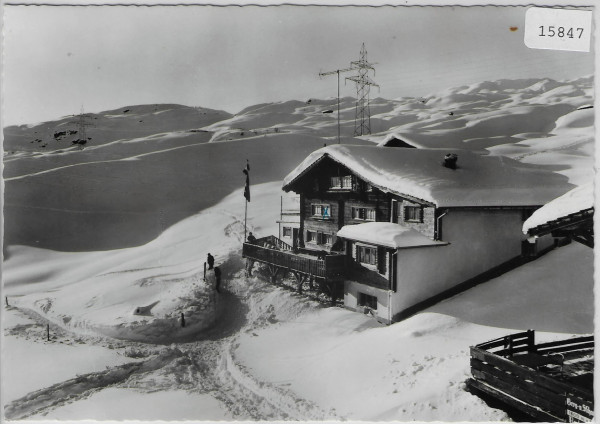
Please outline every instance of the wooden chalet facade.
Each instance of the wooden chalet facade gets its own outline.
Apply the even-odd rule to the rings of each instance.
[[[388,323],[402,318],[432,299],[520,257],[525,237],[521,230],[524,221],[536,208],[571,188],[562,176],[533,168],[505,158],[479,156],[471,152],[460,152],[458,169],[452,159],[445,163],[445,151],[434,149],[408,149],[371,146],[336,146],[325,147],[314,152],[285,178],[283,189],[300,195],[300,220],[297,236],[290,247],[290,254],[310,256],[339,265],[343,261],[344,273],[331,282],[337,285],[337,292],[343,296],[345,308],[372,313],[378,320]],[[256,256],[244,255],[259,261]]]

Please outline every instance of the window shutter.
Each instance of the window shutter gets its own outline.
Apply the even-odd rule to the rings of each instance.
[[[377,255],[376,259],[377,263],[377,267],[380,274],[385,274],[386,270],[386,258],[385,249],[382,247],[378,247],[377,250]]]
[[[419,219],[421,223],[423,222],[424,214],[424,209],[422,206],[419,210]]]

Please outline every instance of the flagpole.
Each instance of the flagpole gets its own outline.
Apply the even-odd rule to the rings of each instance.
[[[247,240],[247,213],[248,203],[250,200],[250,181],[249,176],[250,168],[248,158],[247,161],[246,166],[243,172],[246,177],[246,179],[244,191],[245,205],[244,228],[244,238],[243,242],[245,243]]]
[[[244,227],[244,242],[246,242],[247,238],[246,239],[247,225],[247,208],[248,202],[246,198],[245,201],[245,210]]]

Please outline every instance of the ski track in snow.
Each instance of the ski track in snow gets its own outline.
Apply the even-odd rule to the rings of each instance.
[[[244,309],[235,307],[233,301],[239,301],[242,296],[234,293],[224,293],[226,314],[222,310],[216,327],[203,332],[203,340],[173,344],[169,347],[113,338],[105,336],[80,334],[69,330],[49,320],[34,310],[12,306],[10,308],[23,314],[35,322],[38,327],[44,328],[50,325],[53,342],[69,337],[78,343],[92,344],[118,350],[126,356],[128,351],[149,358],[141,361],[133,359],[125,364],[108,367],[103,371],[86,373],[29,393],[5,405],[5,417],[10,420],[43,418],[53,410],[89,397],[108,387],[135,389],[150,392],[175,389],[209,394],[222,403],[227,410],[237,419],[268,420],[318,420],[339,418],[332,411],[326,412],[310,401],[301,398],[284,387],[258,381],[240,365],[236,362],[234,354],[235,339],[238,332],[250,332],[267,318],[259,315],[250,323],[244,322],[246,314]],[[28,326],[17,325],[11,328],[5,328],[5,332],[13,336],[23,337],[22,330]],[[241,263],[241,258],[227,258],[231,261]]]
[[[72,164],[27,174],[6,178],[3,180],[8,181],[12,181],[24,179],[28,177],[32,177],[47,174],[69,168],[89,165],[96,164],[109,163],[124,162],[133,160],[137,160],[143,157],[177,150],[187,148],[198,146],[197,144],[189,144],[191,145],[180,146],[138,154],[117,159],[97,161],[92,161]]]

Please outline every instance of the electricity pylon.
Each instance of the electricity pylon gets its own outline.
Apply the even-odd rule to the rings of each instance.
[[[360,59],[351,63],[358,72],[357,76],[346,77],[346,80],[350,80],[356,83],[357,91],[357,95],[354,136],[363,135],[371,133],[370,122],[370,114],[369,101],[370,87],[373,86],[379,87],[379,85],[369,78],[368,74],[369,70],[375,71],[371,63],[367,62],[367,52],[363,43],[361,48]]]
[[[80,114],[78,116],[78,120],[71,123],[76,123],[78,128],[77,135],[77,140],[73,142],[75,145],[76,141],[83,149],[83,145],[88,141],[87,137],[87,133],[86,126],[93,126],[93,124],[86,121],[88,115],[84,113],[84,110],[82,105]]]
[[[79,116],[78,128],[79,134],[79,138],[85,140],[87,143],[87,135],[86,126],[88,126],[92,125],[91,123],[87,123],[86,121],[87,115],[84,114],[84,110],[82,105],[81,110],[81,112]]]
[[[340,142],[340,72],[358,71],[357,76],[345,77],[350,80],[356,83],[357,91],[357,97],[354,135],[370,134],[370,113],[368,104],[370,87],[372,85],[379,87],[367,76],[369,69],[375,71],[371,63],[367,62],[366,57],[367,53],[363,42],[361,52],[360,60],[351,62],[351,67],[332,71],[319,73],[320,77],[337,74],[337,85],[338,89],[337,98],[337,113],[338,135],[338,145]],[[360,117],[360,123],[358,122]]]

